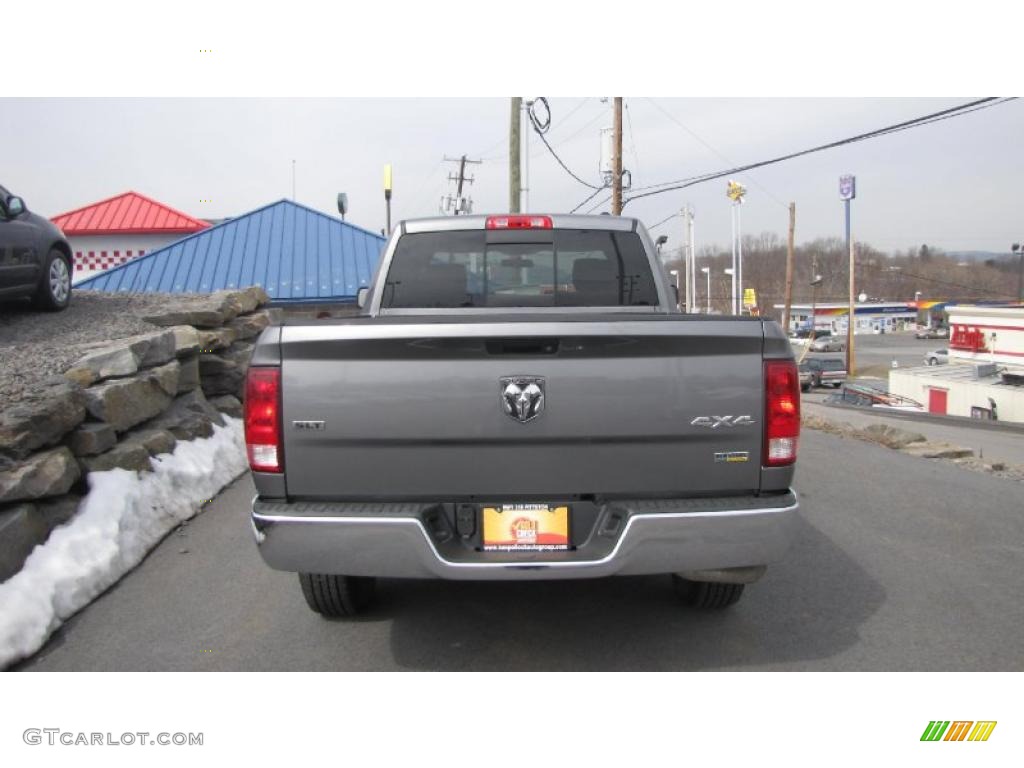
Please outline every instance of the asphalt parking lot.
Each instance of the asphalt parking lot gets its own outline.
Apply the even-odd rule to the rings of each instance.
[[[905,455],[871,444],[806,430],[796,480],[803,523],[790,554],[730,610],[706,613],[683,608],[674,598],[668,577],[637,577],[584,581],[489,583],[385,580],[380,583],[378,606],[359,621],[326,621],[307,610],[295,575],[267,570],[257,554],[247,519],[252,483],[246,476],[231,485],[183,530],[165,539],[136,570],[61,628],[38,654],[21,665],[24,670],[1016,670],[1024,668],[1024,605],[1018,593],[1024,578],[1024,524],[1019,483]]]
[[[884,378],[895,359],[898,367],[914,367],[924,365],[926,353],[932,350],[948,347],[948,339],[915,339],[912,331],[886,334],[869,334],[857,335],[854,342],[855,364],[855,373]],[[808,353],[816,356],[841,357],[846,353]],[[794,344],[794,352],[798,357],[802,352],[804,347]]]

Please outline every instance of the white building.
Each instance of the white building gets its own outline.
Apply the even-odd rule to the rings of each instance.
[[[1024,423],[1024,307],[995,307],[961,305],[947,307],[950,321],[949,365],[893,370],[889,376],[890,392],[918,401],[933,413]]]
[[[74,258],[73,283],[94,275],[208,227],[208,223],[133,191],[130,191],[57,216],[50,219],[63,231],[71,246]]]
[[[917,319],[917,306],[912,302],[864,302],[855,304],[855,334],[891,332],[915,323]],[[815,305],[809,304],[792,304],[790,315],[790,332],[805,328],[810,328],[812,320],[816,331],[827,330],[835,334],[845,334],[847,330],[849,311],[849,303],[819,303]],[[781,314],[785,306],[777,303],[774,308]]]

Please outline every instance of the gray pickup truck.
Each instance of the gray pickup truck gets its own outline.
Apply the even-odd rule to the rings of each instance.
[[[246,443],[256,487],[251,519],[259,551],[270,567],[297,573],[309,607],[325,616],[349,616],[364,610],[372,599],[375,578],[516,579],[588,578],[621,574],[673,574],[678,593],[688,605],[713,608],[732,604],[787,548],[799,509],[792,484],[799,428],[799,380],[789,343],[777,323],[760,318],[681,314],[649,235],[636,219],[609,216],[501,215],[406,221],[391,236],[372,286],[360,292],[361,315],[272,325],[259,338],[249,367],[245,403]]]

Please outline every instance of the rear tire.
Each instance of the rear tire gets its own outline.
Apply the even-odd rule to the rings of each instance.
[[[304,598],[311,609],[325,617],[336,618],[350,617],[363,613],[373,601],[375,590],[376,579],[371,577],[360,577],[326,574],[316,574],[300,573],[298,575]]]
[[[49,253],[43,263],[43,269],[40,283],[36,293],[33,298],[33,303],[38,307],[45,310],[56,311],[65,309],[69,304],[72,290],[71,279],[71,270],[69,262],[62,252],[53,248]]]
[[[676,594],[685,604],[691,607],[711,610],[724,608],[735,604],[743,594],[745,584],[739,584],[691,581],[673,574],[673,582]]]

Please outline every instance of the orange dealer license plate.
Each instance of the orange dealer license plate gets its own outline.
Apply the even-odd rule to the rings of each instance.
[[[556,551],[569,549],[569,507],[544,504],[518,503],[487,506],[483,507],[483,550],[488,551]]]

